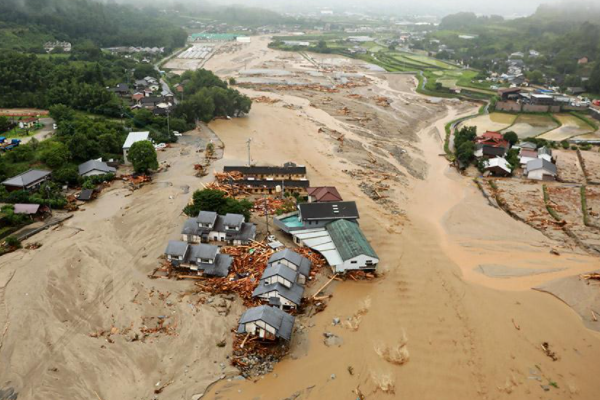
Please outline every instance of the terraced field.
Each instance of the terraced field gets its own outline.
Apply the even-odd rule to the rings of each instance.
[[[481,134],[487,131],[501,131],[507,128],[513,124],[517,118],[517,116],[512,114],[500,113],[492,113],[487,115],[483,115],[464,121],[460,126],[473,126],[477,128],[477,133]]]
[[[551,118],[545,115],[527,114],[520,114],[517,118],[513,125],[505,129],[504,131],[514,131],[519,137],[521,139],[538,136],[539,135],[550,131],[557,128],[558,124]]]
[[[593,129],[584,121],[570,114],[556,114],[555,118],[561,122],[562,126],[548,132],[538,137],[540,138],[552,141],[562,141],[577,136],[588,134],[593,132]]]

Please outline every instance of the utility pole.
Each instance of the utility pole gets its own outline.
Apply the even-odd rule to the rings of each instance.
[[[270,235],[268,212],[268,202],[266,194],[264,196],[263,194],[264,200],[264,209],[266,221],[266,224],[267,236],[271,236]]]
[[[248,159],[248,165],[250,168],[251,164],[251,146],[252,138],[248,138],[246,142],[247,143]]]
[[[167,136],[171,135],[170,134],[170,110],[168,107],[167,112]]]

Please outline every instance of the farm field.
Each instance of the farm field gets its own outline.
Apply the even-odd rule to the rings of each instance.
[[[585,176],[582,169],[576,151],[560,150],[554,150],[553,154],[556,159],[556,164],[558,172],[558,180],[562,182],[573,183],[585,183]]]
[[[538,136],[539,135],[557,128],[558,124],[548,116],[532,114],[521,114],[516,119],[513,125],[505,129],[505,131],[512,131],[516,133],[520,139]]]
[[[540,136],[538,136],[542,139],[553,141],[562,141],[573,137],[591,133],[593,129],[582,120],[570,114],[556,114],[555,118],[561,122],[562,126],[559,127]]]
[[[492,113],[487,115],[483,115],[464,121],[460,126],[473,126],[477,128],[477,134],[481,134],[487,131],[499,131],[503,130],[507,128],[513,124],[518,117],[515,115],[503,113]]]

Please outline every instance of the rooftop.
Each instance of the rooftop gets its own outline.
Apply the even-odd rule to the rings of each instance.
[[[279,309],[263,305],[249,309],[244,313],[239,321],[240,325],[238,329],[238,333],[246,333],[244,324],[257,321],[263,321],[269,325],[276,329],[276,337],[278,337],[289,341],[291,338],[295,318],[292,316]]]
[[[52,173],[49,171],[35,169],[31,169],[21,174],[17,175],[2,182],[3,185],[10,186],[25,187],[30,185],[46,177]]]
[[[337,202],[315,203],[303,203],[299,205],[300,214],[302,220],[316,220],[339,219],[359,219],[359,214],[355,201],[348,201],[346,202]]]
[[[117,168],[110,167],[104,162],[97,160],[90,160],[84,163],[78,165],[79,175],[83,175],[94,170],[97,170],[106,173],[115,173]]]
[[[345,261],[360,255],[365,255],[375,258],[379,258],[371,246],[357,223],[344,220],[338,220],[327,225],[326,228],[332,239],[341,257]]]
[[[129,133],[125,142],[123,146],[123,149],[129,149],[135,143],[139,141],[142,141],[149,140],[149,136],[150,132],[146,131],[147,132],[131,132]]]

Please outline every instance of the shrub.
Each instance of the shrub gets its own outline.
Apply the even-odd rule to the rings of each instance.
[[[5,240],[6,245],[11,248],[21,248],[21,241],[17,238],[14,236],[8,236]]]

